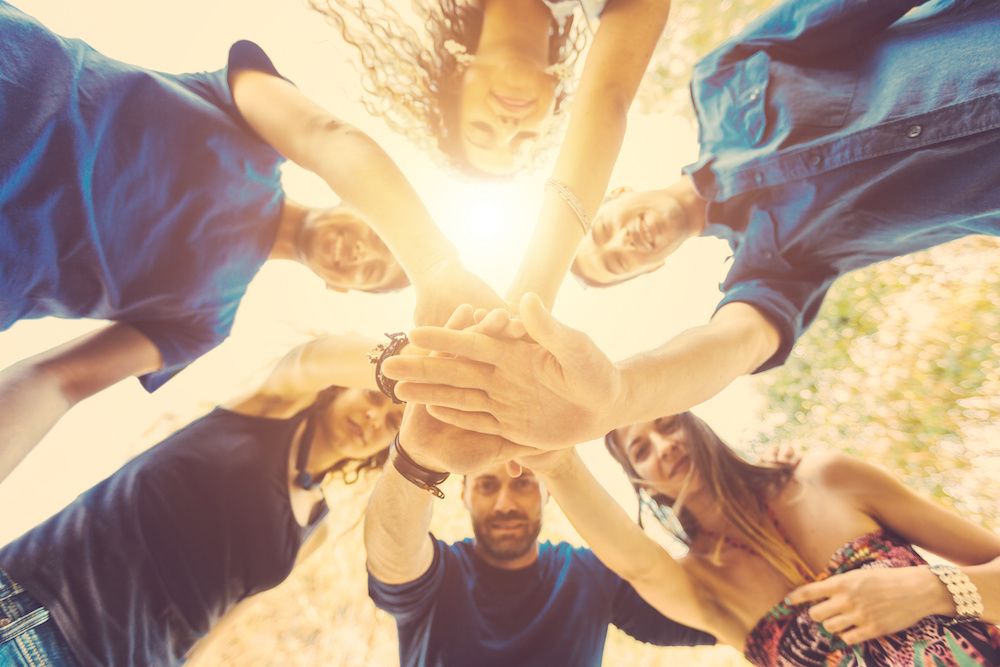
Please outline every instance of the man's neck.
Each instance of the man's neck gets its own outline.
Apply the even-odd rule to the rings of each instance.
[[[306,215],[309,209],[291,200],[286,198],[283,205],[275,241],[267,259],[288,259],[298,261],[299,257],[297,246],[297,238]]]
[[[480,545],[478,541],[474,541],[474,547],[476,555],[482,560],[492,567],[505,570],[518,570],[523,569],[533,564],[538,560],[539,550],[539,543],[536,541],[531,549],[522,555],[512,559],[497,559],[485,551]]]

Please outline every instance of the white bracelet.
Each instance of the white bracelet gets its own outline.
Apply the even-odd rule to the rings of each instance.
[[[977,588],[963,571],[955,565],[935,564],[930,566],[930,571],[939,578],[943,585],[947,588],[953,599],[956,611],[955,620],[960,622],[980,620],[984,610],[982,599]]]
[[[568,205],[576,217],[583,231],[584,237],[590,233],[591,222],[584,209],[579,197],[570,189],[568,185],[554,178],[549,178],[545,183],[545,188],[554,192]]]

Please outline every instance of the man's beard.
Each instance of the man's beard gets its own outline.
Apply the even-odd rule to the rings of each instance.
[[[507,561],[516,559],[526,554],[535,546],[541,527],[541,520],[531,521],[526,516],[518,511],[505,514],[493,514],[482,520],[473,522],[473,529],[477,544],[487,555],[498,561]],[[500,521],[523,521],[526,525],[510,531],[496,531],[490,524]],[[498,536],[495,532],[502,532]]]

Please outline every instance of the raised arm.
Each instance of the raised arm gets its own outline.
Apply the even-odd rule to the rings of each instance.
[[[579,533],[606,566],[632,585],[647,602],[663,615],[689,626],[708,632],[737,647],[741,647],[746,631],[725,608],[720,607],[712,594],[692,580],[682,566],[638,527],[618,504],[596,480],[573,449],[521,461],[538,475]]]
[[[912,491],[883,469],[845,455],[832,455],[819,466],[818,482],[848,499],[856,508],[915,545],[959,565],[978,590],[983,602],[983,620],[994,625],[1000,622],[1000,537]],[[956,610],[952,595],[927,566],[853,571],[799,588],[789,596],[794,604],[814,602],[809,614],[831,632],[838,633],[848,643],[855,643],[902,630],[931,615],[955,616]]]
[[[418,291],[418,321],[443,323],[454,309],[463,302],[485,307],[499,306],[503,303],[483,282],[462,268],[456,249],[435,225],[423,203],[392,159],[366,134],[337,118],[313,102],[287,81],[271,74],[252,70],[240,70],[232,75],[231,86],[236,104],[249,125],[267,142],[292,161],[320,176],[349,205],[360,213],[372,226],[396,257]]]
[[[162,362],[159,351],[147,337],[128,324],[114,323],[62,345],[19,362],[0,373],[0,482],[8,475],[67,411],[80,401],[93,395],[127,377],[145,374],[160,369]]]
[[[625,134],[627,113],[667,20],[670,6],[669,0],[611,0],[603,14],[585,63],[578,90],[570,107],[568,128],[551,177],[565,184],[578,196],[588,217],[592,218],[603,198]],[[514,303],[525,292],[536,292],[550,307],[584,233],[569,205],[550,189],[546,195],[540,216],[526,256],[507,297]]]
[[[602,436],[613,428],[683,411],[711,397],[740,375],[753,371],[773,355],[778,346],[778,331],[754,308],[738,301],[722,307],[709,324],[685,331],[656,350],[613,364],[587,336],[556,321],[534,295],[526,295],[519,307],[524,326],[534,342],[498,339],[473,331],[456,331],[424,326],[413,331],[412,341],[424,348],[457,356],[437,358],[397,357],[386,361],[382,371],[400,382],[394,391],[404,400],[427,404],[434,417],[458,427],[500,436],[514,442],[546,449],[562,448]]]

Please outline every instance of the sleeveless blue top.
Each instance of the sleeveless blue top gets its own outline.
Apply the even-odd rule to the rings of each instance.
[[[283,158],[253,133],[234,105],[227,77],[232,70],[250,68],[278,75],[267,56],[254,44],[241,41],[232,47],[227,68],[209,73],[169,75],[108,59],[80,40],[62,38],[10,5],[0,0],[0,332],[20,319],[44,317],[95,318],[127,322],[148,337],[161,352],[164,368],[140,379],[150,391],[228,336],[240,299],[273,245],[283,201],[279,170]]]

